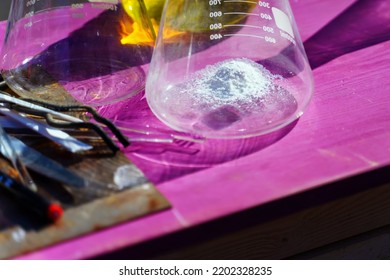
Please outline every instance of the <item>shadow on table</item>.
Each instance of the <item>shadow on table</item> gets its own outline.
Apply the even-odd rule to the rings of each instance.
[[[305,42],[304,45],[312,68],[315,69],[340,56],[390,40],[390,19],[388,11],[390,10],[390,1],[386,0],[358,0],[333,20],[325,26]]]
[[[390,40],[390,19],[387,12],[390,10],[390,1],[384,0],[358,0],[315,34],[303,43],[308,59],[313,70],[343,55]],[[268,68],[272,67],[274,72],[287,78],[303,70],[305,64],[297,50],[296,46],[292,44],[275,56],[259,62]],[[285,64],[286,59],[292,62],[288,65]]]
[[[384,0],[360,0],[353,4],[304,43],[308,58],[312,68],[316,69],[340,56],[390,40],[390,21],[387,11],[390,11],[390,1]],[[231,142],[227,141],[208,141],[201,146],[199,154],[193,155],[173,155],[165,154],[152,156],[148,155],[136,154],[138,156],[130,155],[133,160],[154,179],[158,182],[164,181],[206,168],[224,162],[228,162],[259,151],[277,142],[289,133],[295,127],[295,123],[284,129],[268,135]],[[296,48],[287,47],[279,56],[284,57],[299,57],[292,53]],[[278,61],[278,56],[270,58],[268,62]],[[161,168],[155,168],[151,171],[146,168],[159,165]],[[297,62],[295,65],[299,66],[304,64]],[[151,115],[146,118],[154,118]],[[165,162],[165,167],[161,167]]]
[[[219,164],[231,161],[257,152],[277,142],[288,134],[295,126],[296,122],[287,127],[268,135],[248,139],[234,140],[209,140],[202,143],[191,143],[184,141],[177,143],[179,148],[173,151],[169,148],[149,144],[144,146],[134,143],[127,152],[129,156],[146,174],[153,182],[158,183],[165,181]],[[353,4],[304,43],[308,58],[313,70],[340,56],[361,49],[389,40],[390,36],[390,21],[386,12],[390,9],[390,2],[386,0],[360,0]],[[143,96],[139,94],[132,98],[114,105],[104,107],[100,109],[103,115],[110,118],[128,121],[130,127],[132,124],[145,128],[156,127],[166,131],[170,130],[159,122],[151,112]],[[68,39],[61,41],[57,44],[50,47],[49,55],[54,56],[68,55],[65,51],[88,56],[92,54],[80,52],[86,30],[98,28],[102,34],[111,32],[110,28],[115,24],[107,18],[109,14],[104,15],[88,23],[81,29],[74,32]],[[125,46],[119,46],[118,37],[108,37],[118,43],[107,42],[106,46],[113,45],[117,51],[110,52],[115,56],[109,59],[122,60],[134,56],[129,54],[142,49],[132,49]],[[133,66],[148,63],[151,56],[151,49],[147,48],[140,53],[141,61],[129,61],[129,65]],[[79,65],[69,64],[69,70],[82,72],[75,77],[84,75],[84,68]],[[290,52],[295,48],[288,47],[279,55],[290,57],[296,55]],[[102,20],[108,20],[109,24],[102,24]],[[103,56],[99,53],[92,53],[93,56]],[[88,75],[94,75],[93,71],[87,71]],[[268,60],[278,60],[278,56]],[[51,60],[46,57],[42,60]],[[299,62],[293,65],[301,65]],[[296,68],[294,72],[300,72]]]
[[[163,144],[157,144],[149,143],[143,144],[135,142],[125,151],[130,159],[139,167],[152,182],[159,183],[207,168],[234,160],[259,151],[275,143],[284,137],[294,128],[298,121],[294,121],[293,123],[281,129],[266,135],[243,139],[230,140],[220,139],[211,139],[203,141],[193,142],[182,140],[175,140],[175,146]],[[163,132],[168,136],[172,133],[177,135],[177,133],[164,125],[155,117],[149,108],[145,98],[141,94],[129,99],[109,106],[105,106],[99,109],[101,114],[130,129],[138,129]]]

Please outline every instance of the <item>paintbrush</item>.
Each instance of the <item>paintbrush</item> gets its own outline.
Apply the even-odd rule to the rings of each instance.
[[[5,131],[1,125],[0,126],[0,144],[2,147],[2,152],[5,157],[11,161],[12,165],[16,171],[17,171],[19,176],[22,183],[33,191],[35,192],[37,191],[37,187],[33,180],[28,172],[26,167],[16,152],[12,144],[8,135]]]

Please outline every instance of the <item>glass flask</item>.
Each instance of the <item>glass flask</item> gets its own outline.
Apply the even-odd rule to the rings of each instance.
[[[8,21],[8,25],[2,53],[0,57],[1,73],[7,83],[15,92],[21,96],[60,105],[83,104],[93,106],[103,105],[115,102],[138,93],[144,89],[146,77],[145,70],[151,59],[155,42],[155,34],[142,0],[13,0]]]
[[[162,122],[175,129],[210,138],[244,138],[268,133],[285,126],[300,117],[311,98],[313,91],[313,81],[312,74],[288,0],[249,1],[221,0],[166,0],[156,46],[149,70],[146,86],[146,98],[151,109]]]

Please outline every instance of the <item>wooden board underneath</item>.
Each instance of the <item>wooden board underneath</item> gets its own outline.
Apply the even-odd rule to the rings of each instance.
[[[126,156],[119,152],[114,155],[101,143],[95,141],[93,151],[83,155],[74,155],[69,152],[60,149],[54,144],[38,136],[29,136],[26,142],[39,151],[49,157],[60,162],[79,175],[98,183],[79,189],[69,186],[64,186],[52,180],[34,173],[31,174],[39,187],[39,193],[51,199],[59,201],[65,209],[64,215],[58,223],[51,224],[42,220],[22,207],[5,192],[0,190],[0,259],[9,258],[85,234],[157,211],[170,207],[169,203],[156,189],[136,166],[128,160]],[[125,189],[114,188],[114,174],[123,166],[131,174],[136,174]]]

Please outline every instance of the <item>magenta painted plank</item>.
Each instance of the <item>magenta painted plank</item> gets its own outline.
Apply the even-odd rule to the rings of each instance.
[[[295,19],[298,25],[301,37],[304,41],[325,25],[352,4],[356,2],[356,0],[330,1],[308,0],[290,0],[291,5],[294,13]]]
[[[390,79],[380,79],[389,66],[390,56],[390,41],[340,58],[315,71],[317,83],[316,95],[308,111],[301,119],[295,128],[283,139],[268,148],[238,160],[215,167],[193,175],[160,185],[160,189],[168,198],[186,221],[191,225],[201,223],[206,219],[215,218],[313,188],[326,183],[390,164],[390,97],[383,89],[390,89]]]
[[[5,33],[6,27],[6,22],[4,21],[2,22],[0,22],[0,53],[1,55],[3,44],[3,38]]]
[[[146,161],[132,155],[131,157],[144,171],[158,182],[158,189],[173,203],[173,208],[168,211],[147,217],[56,245],[21,257],[21,259],[72,259],[85,258],[127,246],[234,213],[277,199],[308,190],[336,180],[375,169],[390,164],[390,97],[387,93],[390,87],[388,76],[390,56],[390,40],[343,55],[315,69],[316,94],[308,110],[292,130],[283,138],[273,144],[256,147],[249,147],[250,153],[233,161],[220,164],[208,169],[184,176],[191,168],[164,166]],[[334,2],[309,0],[311,1],[291,1],[296,12],[296,16],[303,39],[310,37],[353,2],[348,0]],[[242,143],[244,147],[253,145],[253,141]]]

